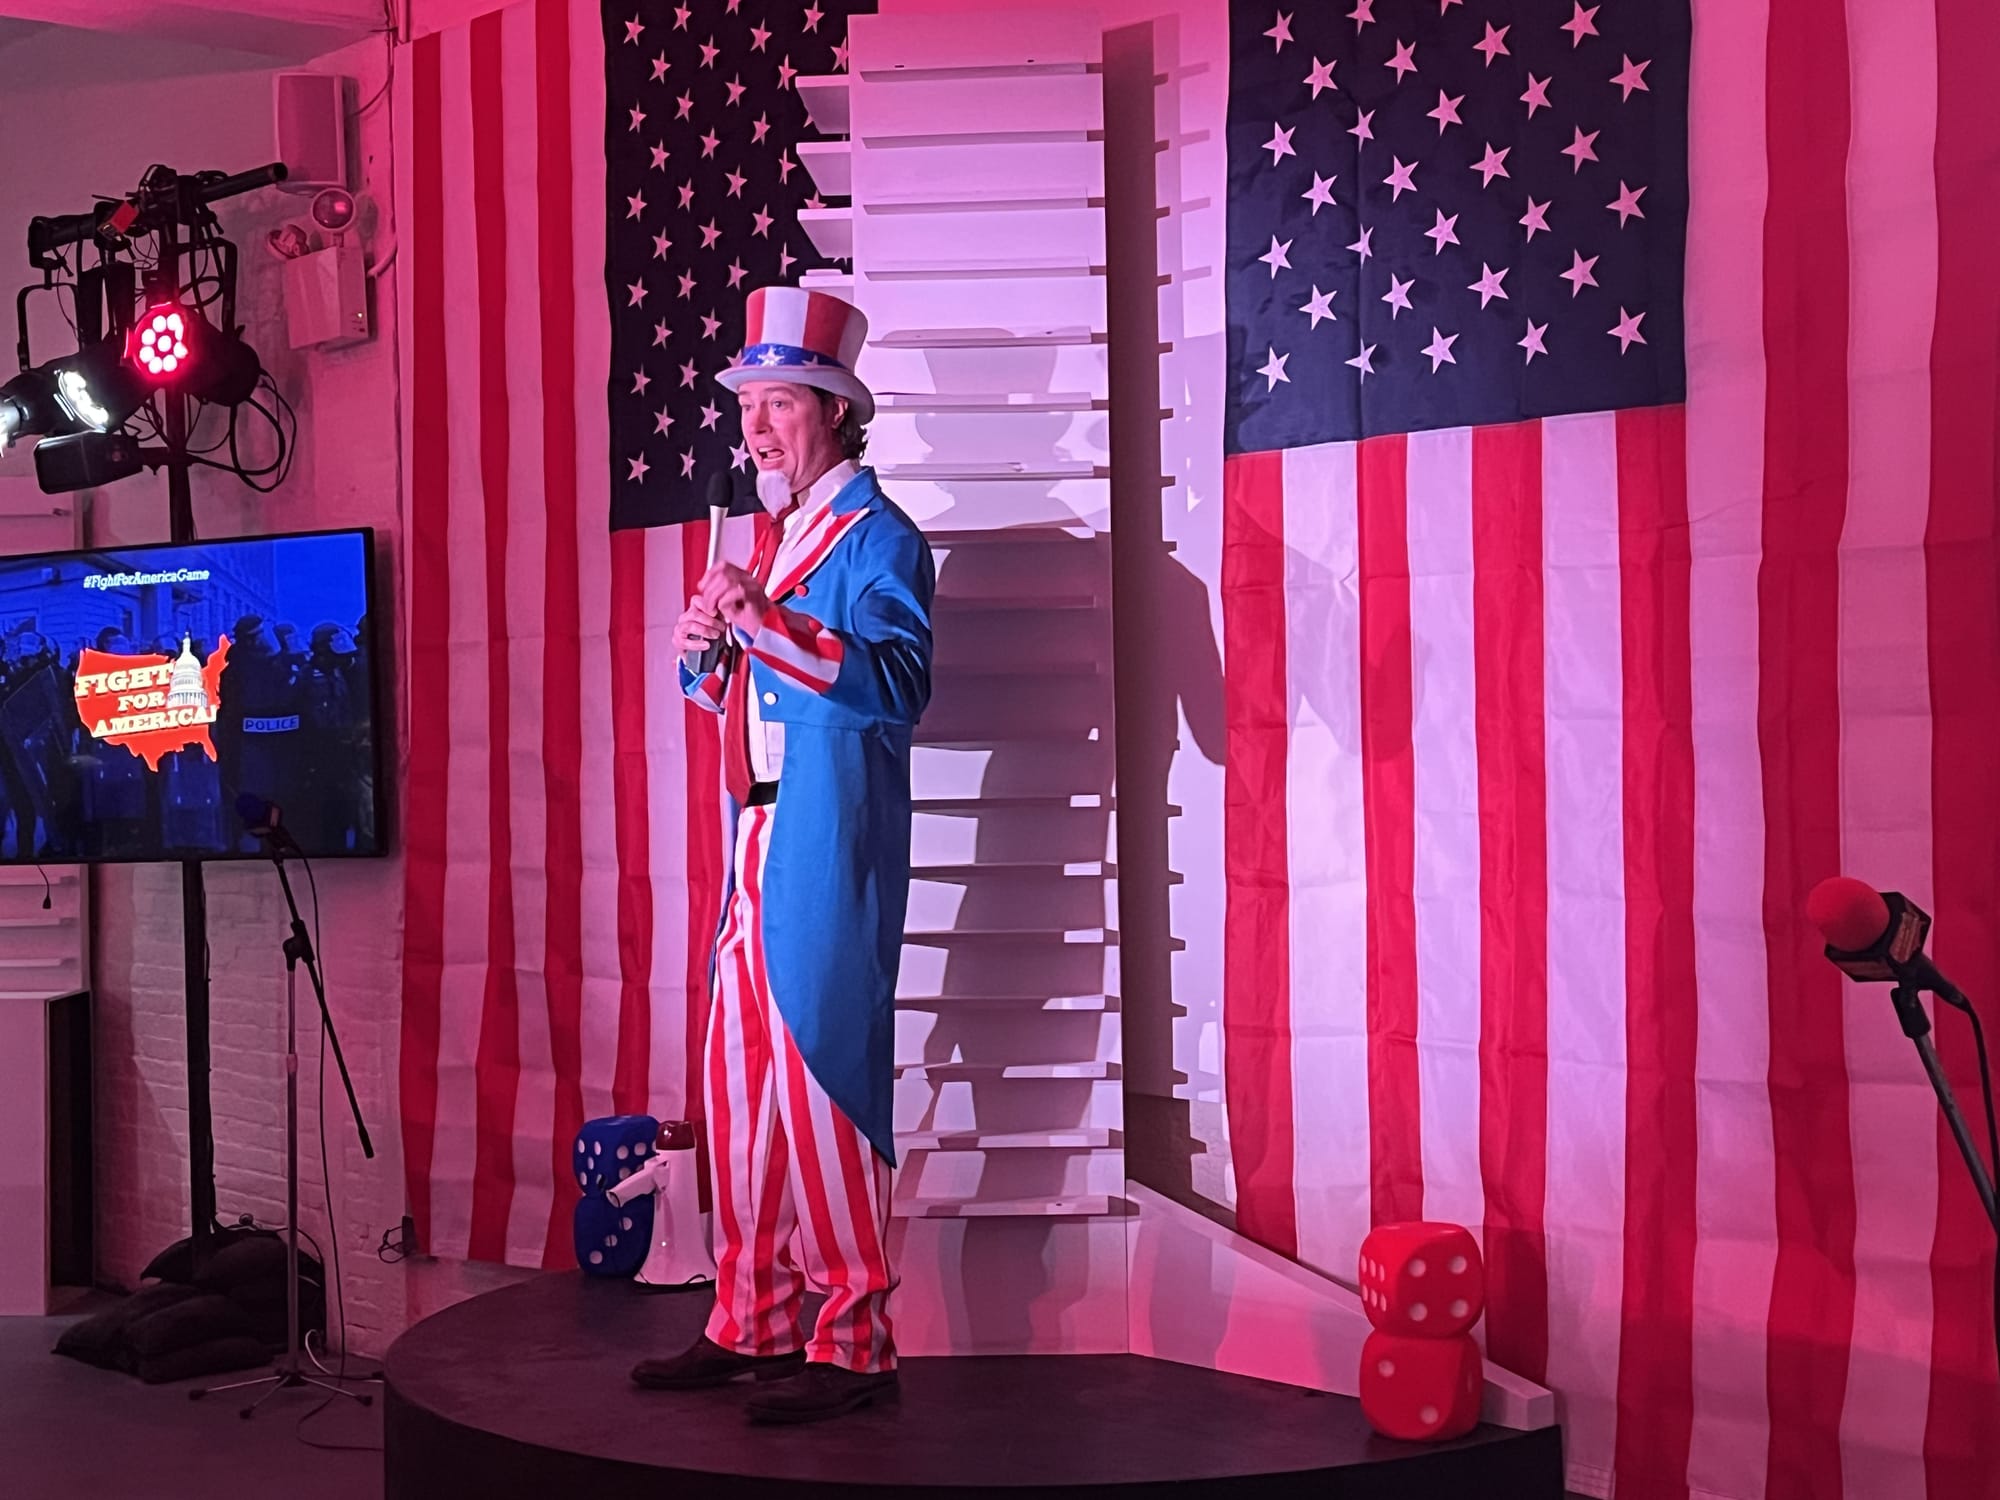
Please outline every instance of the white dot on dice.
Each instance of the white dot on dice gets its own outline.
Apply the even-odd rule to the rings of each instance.
[[[1464,1299],[1455,1299],[1452,1303],[1450,1308],[1451,1314],[1454,1318],[1463,1317],[1469,1309],[1469,1303]]]
[[[615,1234],[608,1234],[605,1239],[605,1244],[607,1248],[614,1248],[617,1242],[617,1238]]]
[[[622,1231],[631,1231],[633,1227],[633,1220],[629,1217],[623,1217],[620,1221],[620,1227]],[[1460,1306],[1462,1309],[1463,1305],[1461,1302]]]
[[[1454,1276],[1463,1274],[1467,1268],[1466,1258],[1462,1256],[1454,1256],[1449,1263],[1448,1270]]]
[[[1428,1310],[1426,1305],[1422,1303],[1413,1303],[1409,1310],[1409,1316],[1412,1322],[1420,1323],[1426,1320],[1428,1315]]]
[[[630,1153],[628,1147],[622,1145],[617,1148],[616,1155],[618,1159],[623,1160],[627,1159]]]
[[[1378,1362],[1378,1372],[1384,1379],[1393,1377],[1395,1370],[1394,1361],[1385,1359]]]
[[[1438,1420],[1439,1414],[1437,1408],[1426,1405],[1420,1409],[1419,1416],[1421,1422],[1427,1426],[1435,1424]]]
[[[601,1142],[593,1142],[592,1149],[594,1155],[601,1155],[603,1147]]]
[[[1427,1263],[1421,1258],[1414,1258],[1409,1262],[1408,1269],[1409,1273],[1412,1277],[1421,1278],[1427,1273]]]
[[[603,1259],[602,1251],[594,1250],[589,1254],[589,1261],[594,1265],[602,1263]]]

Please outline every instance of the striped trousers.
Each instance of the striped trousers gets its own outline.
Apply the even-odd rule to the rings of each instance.
[[[888,1300],[896,1284],[886,1250],[891,1170],[829,1098],[807,1068],[772,996],[759,921],[764,872],[775,807],[745,808],[738,821],[734,865],[735,887],[718,942],[705,1061],[705,1094],[717,1240],[717,1303],[705,1330],[712,1342],[737,1352],[772,1356],[805,1347],[808,1359],[868,1374],[896,1367]],[[826,1295],[809,1339],[802,1335],[802,1300],[807,1284]]]

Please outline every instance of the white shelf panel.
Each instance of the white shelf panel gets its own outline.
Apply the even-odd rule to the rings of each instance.
[[[1104,994],[1050,996],[1029,995],[938,996],[897,998],[895,1005],[899,1010],[944,1012],[985,1009],[1075,1012],[1120,1011],[1120,997]]]
[[[1065,1131],[1026,1132],[930,1131],[909,1133],[896,1137],[898,1148],[907,1151],[969,1151],[1050,1149],[1057,1150],[1096,1150],[1112,1148],[1116,1143],[1116,1132],[1105,1128],[1085,1128]]]
[[[1081,392],[1004,392],[988,393],[946,392],[876,392],[877,412],[903,412],[961,414],[1037,413],[1109,411],[1109,400]]]
[[[956,483],[1019,480],[1050,481],[1081,479],[1105,479],[1109,477],[1109,467],[1081,460],[1041,461],[1032,465],[991,462],[949,462],[933,461],[886,464],[877,469],[881,477]]]
[[[1103,199],[1079,193],[1020,192],[1010,188],[991,188],[973,184],[951,184],[949,188],[911,195],[875,195],[859,207],[866,216],[883,218],[937,214],[1033,212],[1103,208]]]
[[[801,209],[798,213],[799,222],[820,254],[831,259],[851,259],[855,252],[854,218],[851,206],[843,206],[819,209]]]
[[[1036,9],[1032,25],[1024,25],[1018,15],[999,9],[958,14],[896,12],[854,15],[849,21],[850,69],[873,79],[877,73],[922,72],[949,69],[1052,66],[1098,63],[1102,58],[1102,34],[1097,16],[1089,10]]]
[[[898,349],[982,349],[1092,345],[1106,342],[1106,334],[1092,327],[1077,325],[1066,327],[1007,329],[950,327],[908,328],[881,335],[870,342],[885,348]]]
[[[976,205],[956,211],[934,208],[923,212],[863,213],[853,227],[858,254],[874,274],[937,266],[983,268],[986,274],[1019,274],[1010,268],[1040,264],[1102,268],[1106,258],[1103,211],[1088,207],[1010,206],[995,210]]]
[[[1000,64],[955,71],[948,76],[912,76],[911,70],[870,70],[861,75],[849,96],[842,133],[861,135],[908,135],[964,129],[966,122],[996,119],[1034,121],[1047,128],[1087,132],[1104,128],[1104,109],[1100,75],[1088,71],[1079,63],[1034,67]]]
[[[992,258],[943,264],[935,262],[905,263],[873,261],[860,273],[870,282],[988,281],[1047,278],[1100,277],[1106,273],[1104,265],[1083,260],[1054,259],[1032,260]]]
[[[962,278],[880,279],[867,276],[867,256],[860,255],[860,302],[879,338],[891,337],[906,330],[945,328],[962,321],[974,309],[991,341],[1005,342],[1010,335],[1077,329],[1095,332],[1106,329],[1106,280],[1103,276],[1071,274],[984,275]]]
[[[1055,197],[1101,199],[1105,193],[1102,143],[1078,131],[1051,131],[980,134],[964,133],[962,118],[947,128],[959,133],[863,138],[849,152],[842,142],[842,161],[830,168],[858,201],[903,203],[947,196],[961,197],[967,184],[992,198]]]
[[[849,134],[851,110],[851,78],[845,74],[800,75],[795,78],[794,85],[807,110],[812,125],[824,134],[839,136]]]
[[[1110,1061],[1079,1061],[1059,1063],[1011,1064],[1003,1063],[932,1063],[897,1066],[897,1077],[909,1080],[940,1082],[1014,1080],[1109,1080],[1122,1078],[1122,1064]]]
[[[849,197],[853,190],[853,153],[847,141],[800,141],[797,148],[799,164],[807,170],[822,196]]]
[[[1111,808],[1111,799],[1101,794],[987,795],[974,794],[960,796],[914,797],[912,806],[916,812],[946,814],[958,812],[975,817],[985,811],[1013,808],[1064,808],[1094,810]]]
[[[969,1218],[973,1217],[1072,1218],[1123,1216],[1127,1211],[1125,1200],[1107,1195],[1088,1195],[1062,1199],[959,1200],[899,1199],[892,1203],[892,1218]]]
[[[1002,927],[991,926],[944,929],[904,929],[904,943],[925,946],[938,946],[961,942],[980,942],[1003,941],[1033,943],[1058,943],[1065,946],[1089,947],[1106,945],[1113,937],[1104,927]]]
[[[912,879],[951,880],[974,877],[984,874],[1007,875],[1042,874],[1067,878],[1115,878],[1115,870],[1104,861],[976,861],[971,863],[911,865]]]

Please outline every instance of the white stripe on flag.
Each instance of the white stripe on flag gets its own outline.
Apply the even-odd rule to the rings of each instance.
[[[581,1041],[584,1118],[598,1118],[612,1113],[621,989],[618,943],[618,875],[610,648],[611,544],[609,530],[609,429],[603,384],[584,376],[610,368],[611,330],[604,282],[606,165],[603,142],[605,99],[601,19],[595,6],[568,6],[575,348],[575,405],[582,721],[580,768],[583,967]]]
[[[1694,868],[1698,1140],[1690,1484],[1698,1491],[1762,1500],[1768,1457],[1766,1331],[1776,1240],[1763,911],[1764,821],[1758,731],[1758,564],[1761,545],[1765,374],[1761,267],[1767,192],[1765,88],[1769,0],[1736,0],[1704,9],[1693,34],[1691,117],[1708,122],[1690,138],[1691,200],[1687,239],[1686,344],[1702,375],[1689,383],[1686,426],[1690,540],[1690,649],[1695,785]]]
[[[430,1251],[440,1257],[461,1258],[468,1253],[477,1125],[476,1062],[488,961],[490,871],[483,853],[490,846],[487,661],[489,654],[484,572],[484,516],[478,463],[481,421],[475,334],[478,322],[476,263],[479,243],[473,211],[469,31],[459,27],[441,36],[441,154],[444,200],[442,248],[446,266],[460,268],[446,277],[445,327],[450,359],[443,400],[450,459],[448,512],[450,588],[447,725],[449,780],[446,823],[447,902],[441,987],[436,1128],[432,1178],[446,1190],[434,1193]]]
[[[1286,816],[1289,878],[1294,1139],[1299,1258],[1335,1276],[1352,1278],[1371,1218],[1367,1005],[1367,892],[1361,742],[1356,443],[1337,443],[1292,450],[1283,455],[1288,687],[1292,725],[1287,758]]]
[[[650,1070],[649,1108],[661,1119],[688,1118],[686,1037],[688,912],[688,802],[685,763],[686,706],[673,665],[672,629],[687,601],[682,527],[658,527],[646,532],[647,661],[666,664],[661,670],[647,673],[647,766],[672,769],[675,775],[648,775],[648,811],[651,831],[652,931]]]
[[[1937,46],[1934,10],[1890,0],[1847,0],[1853,119],[1848,174],[1850,240],[1849,493],[1839,553],[1842,869],[1931,908],[1931,731],[1924,543],[1930,473],[1931,349],[1939,275],[1935,175],[1916,166],[1931,159],[1937,126]],[[1883,988],[1849,982],[1842,986],[1856,1213],[1856,1303],[1841,1435],[1845,1486],[1850,1496],[1924,1494],[1929,1382],[1912,1376],[1930,1363],[1932,1307],[1931,1251],[1937,1216],[1936,1104],[1910,1059]]]
[[[547,796],[541,765],[543,712],[547,554],[543,472],[542,377],[538,358],[509,359],[507,370],[509,432],[506,560],[508,644],[508,713],[495,732],[526,741],[510,750],[509,807],[520,1067],[513,1135],[514,1180],[505,1250],[510,1264],[541,1265],[553,1199],[550,1142],[556,1112],[547,991]],[[534,309],[540,300],[535,151],[509,148],[502,153],[505,194],[506,299],[510,309]],[[534,71],[536,6],[515,5],[500,13],[502,65],[500,87],[506,141],[528,143],[538,138]]]
[[[1480,848],[1474,629],[1471,430],[1457,428],[1411,435],[1407,442],[1407,514],[1413,685],[1412,745],[1415,823],[1414,901],[1418,1000],[1418,1048],[1425,1218],[1483,1229],[1485,1202],[1480,1157],[1480,1033],[1482,1021],[1480,953]]]
[[[1571,1469],[1609,1473],[1613,1454],[1623,1273],[1625,996],[1622,683],[1616,418],[1610,413],[1544,421],[1545,693],[1548,794],[1548,1170],[1546,1210],[1550,1314],[1548,1384],[1561,1394],[1566,1453]]]

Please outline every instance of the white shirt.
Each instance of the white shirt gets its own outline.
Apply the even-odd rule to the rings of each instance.
[[[858,464],[844,459],[810,485],[801,503],[780,520],[781,536],[768,580],[774,585],[797,559],[799,542],[817,515],[825,510],[843,487],[860,473]],[[748,744],[751,773],[755,782],[776,781],[781,774],[784,751],[784,724],[764,722],[761,715],[762,694],[753,690],[748,696]]]

